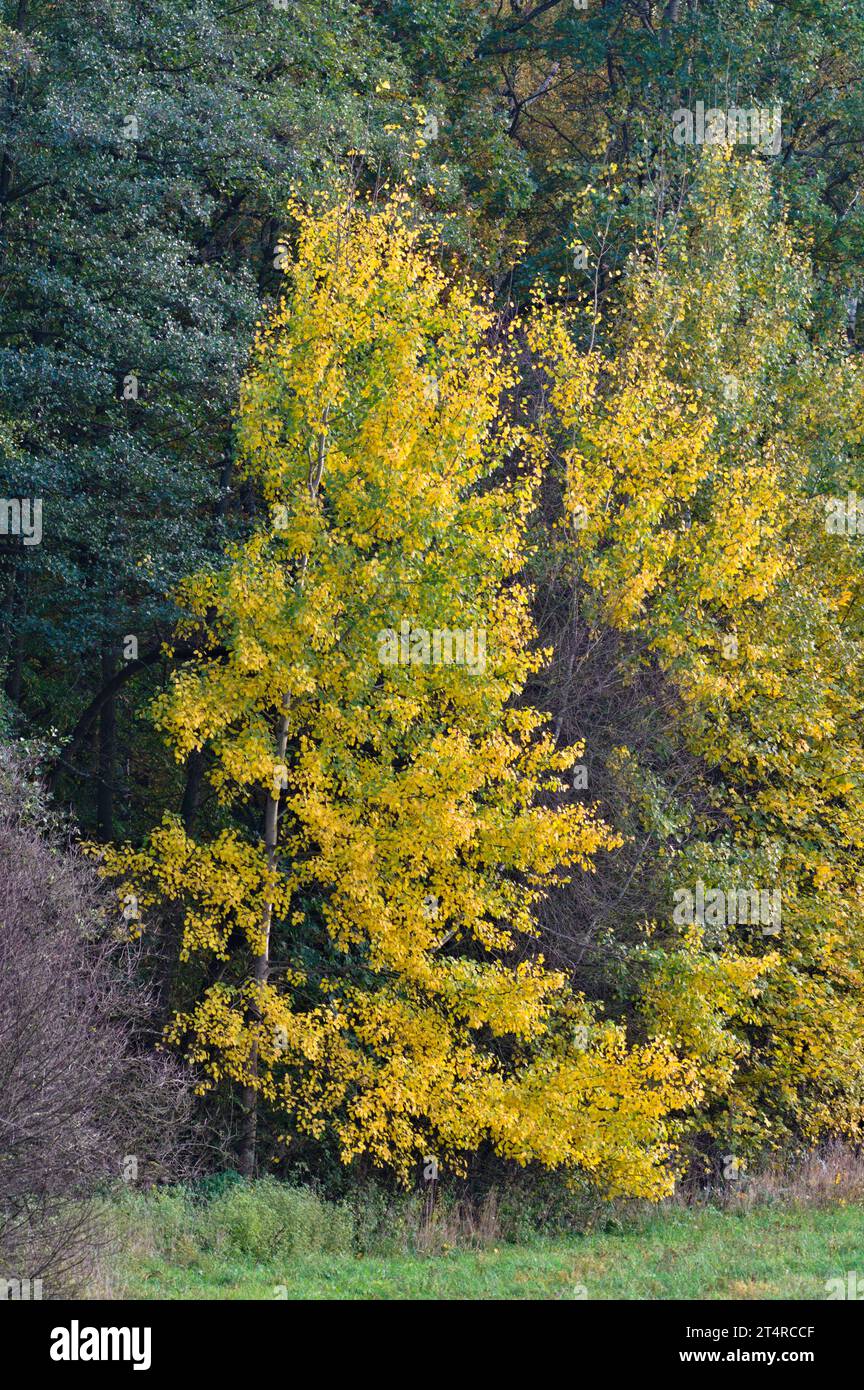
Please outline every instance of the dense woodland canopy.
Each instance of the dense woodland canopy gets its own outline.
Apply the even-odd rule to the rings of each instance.
[[[864,1123],[864,581],[856,500],[864,491],[864,410],[858,305],[864,298],[864,9],[859,0],[453,0],[221,3],[5,0],[0,25],[0,438],[4,502],[40,498],[42,537],[0,536],[4,739],[29,797],[28,768],[71,815],[107,888],[102,919],[132,938],[149,1017],[134,1046],[150,1052],[161,1038],[190,1072],[202,1121],[225,1135],[243,1171],[410,1174],[431,1154],[453,1175],[553,1168],[622,1195],[664,1196],[677,1173],[804,1148],[836,1135],[859,1141]],[[464,638],[463,661],[435,658],[442,629]],[[725,138],[703,138],[710,112],[723,113]]]

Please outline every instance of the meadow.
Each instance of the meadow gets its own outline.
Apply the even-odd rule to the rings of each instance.
[[[90,1293],[143,1300],[498,1300],[822,1300],[849,1296],[850,1276],[864,1284],[864,1205],[841,1196],[824,1204],[798,1200],[750,1205],[745,1197],[733,1204],[639,1206],[601,1219],[598,1230],[507,1241],[494,1218],[470,1228],[445,1212],[427,1224],[413,1222],[410,1204],[399,1204],[369,1220],[368,1210],[322,1201],[310,1191],[266,1182],[238,1186],[203,1202],[181,1187],[154,1194],[124,1195],[112,1209],[122,1255],[107,1261]]]

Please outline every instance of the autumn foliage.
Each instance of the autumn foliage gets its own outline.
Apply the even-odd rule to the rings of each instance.
[[[262,325],[240,399],[235,437],[244,478],[260,503],[251,535],[183,584],[181,639],[195,648],[153,704],[153,719],[179,761],[205,752],[216,810],[196,834],[168,813],[143,843],[100,850],[139,933],[166,911],[181,920],[181,956],[195,985],[165,1033],[195,1067],[202,1089],[242,1094],[247,1172],[262,1108],[275,1117],[283,1141],[333,1139],[345,1164],[363,1158],[403,1176],[430,1154],[459,1171],[484,1147],[508,1160],[587,1174],[607,1192],[661,1197],[695,1141],[746,1154],[831,1133],[859,1136],[864,1103],[864,922],[859,884],[864,827],[861,775],[861,574],[853,548],[823,526],[824,495],[851,487],[861,434],[861,375],[838,340],[811,333],[813,287],[807,259],[772,205],[767,176],[724,153],[706,157],[681,223],[630,262],[614,314],[547,294],[506,325],[470,279],[442,268],[440,248],[415,227],[408,195],[293,210],[296,243],[279,305]],[[553,572],[592,644],[619,633],[622,687],[650,668],[678,712],[663,738],[688,779],[656,776],[650,751],[624,736],[605,766],[628,808],[621,824],[572,776],[585,745],[565,741],[535,699],[549,655],[537,636],[535,585]],[[651,910],[612,924],[631,946],[594,948],[603,988],[581,989],[578,972],[547,965],[543,903],[626,852],[636,822],[653,845]],[[737,892],[770,883],[783,895],[777,929],[708,916],[676,921],[672,897],[700,882]],[[540,533],[541,498],[559,497],[550,533]]]
[[[657,838],[657,877],[667,883],[668,916],[645,924],[647,972],[634,987],[636,1009],[649,1028],[698,1061],[708,1103],[697,1119],[734,1155],[839,1133],[858,1139],[864,1118],[864,924],[860,886],[864,823],[862,793],[862,572],[854,540],[827,526],[832,497],[846,498],[860,468],[862,374],[837,335],[822,339],[814,330],[814,288],[809,263],[772,207],[769,178],[757,165],[734,161],[727,150],[704,160],[682,224],[659,252],[634,263],[607,350],[578,351],[571,318],[550,307],[540,312],[530,333],[548,377],[542,430],[561,467],[568,511],[580,520],[570,562],[586,615],[595,632],[610,624],[635,638],[635,665],[654,665],[677,694],[679,718],[671,739],[697,770],[683,795],[671,784],[657,789],[646,821]],[[782,896],[782,923],[753,925],[713,917],[673,930],[672,889],[700,881],[726,890],[771,884]],[[638,756],[624,749],[634,786],[640,779]]]
[[[542,893],[571,873],[586,873],[618,843],[614,832],[568,788],[567,772],[582,750],[556,747],[544,715],[517,697],[540,662],[523,572],[536,469],[505,467],[524,442],[505,414],[515,375],[505,349],[489,347],[493,316],[475,287],[446,277],[408,223],[399,196],[377,209],[341,208],[299,217],[298,248],[281,306],[263,328],[242,397],[237,428],[243,468],[265,503],[264,520],[219,570],[194,576],[183,589],[187,636],[202,636],[201,656],[180,671],[154,709],[156,721],[180,758],[207,744],[213,755],[211,778],[227,820],[250,802],[261,810],[247,831],[231,823],[207,840],[195,840],[169,815],[141,849],[108,850],[104,863],[146,915],[162,902],[182,905],[184,958],[206,953],[220,962],[219,976],[168,1029],[208,1086],[233,1081],[278,1110],[300,1133],[335,1132],[344,1161],[363,1154],[402,1173],[427,1153],[459,1166],[483,1142],[518,1162],[582,1168],[616,1191],[658,1194],[668,1189],[672,1116],[699,1092],[693,1068],[660,1038],[628,1043],[622,1027],[601,1021],[561,974],[545,968],[532,912]],[[383,633],[401,631],[404,619],[416,630],[483,634],[488,641],[481,670],[412,645],[406,661],[382,660]]]

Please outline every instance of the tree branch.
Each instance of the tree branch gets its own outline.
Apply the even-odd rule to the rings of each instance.
[[[83,711],[57,756],[49,767],[43,780],[46,790],[52,790],[63,767],[68,765],[73,760],[88,736],[104,705],[132,678],[165,656],[164,644],[160,642],[147,650],[137,658],[128,662],[104,684]],[[180,660],[187,660],[200,652],[200,648],[190,643],[179,643],[173,648],[174,656]],[[222,648],[216,648],[211,654],[219,656],[222,652]]]

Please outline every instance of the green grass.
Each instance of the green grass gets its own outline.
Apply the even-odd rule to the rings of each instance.
[[[140,1253],[126,1264],[121,1281],[124,1296],[141,1299],[575,1299],[826,1299],[826,1280],[864,1269],[864,1207],[843,1204],[820,1208],[762,1208],[740,1213],[710,1208],[661,1210],[629,1229],[557,1240],[431,1255],[407,1254],[389,1256],[313,1253],[294,1238],[288,1243],[296,1251],[262,1259],[243,1254],[233,1238],[221,1249],[205,1249],[186,1235],[174,1240],[171,1258],[160,1252]]]

